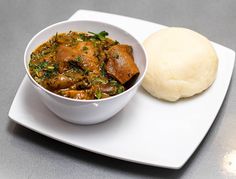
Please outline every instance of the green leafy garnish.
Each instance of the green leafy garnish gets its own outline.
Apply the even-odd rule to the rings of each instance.
[[[95,96],[97,99],[101,99],[102,95],[102,93],[98,88],[95,92]]]
[[[39,72],[41,71],[37,68],[33,69],[33,70],[37,77],[38,76],[39,77],[40,76]]]
[[[82,33],[81,34],[80,32],[79,37],[82,41],[87,41],[88,40],[88,36],[86,34]]]
[[[107,84],[108,81],[106,79],[98,78],[100,77],[95,77],[92,81],[93,84],[98,84],[99,83],[103,84]]]
[[[54,65],[53,63],[54,68],[54,72],[58,72],[59,68],[59,66],[56,62]]]
[[[103,31],[101,31],[101,32],[97,34],[98,33],[90,32],[91,31],[87,32],[94,35],[93,37],[99,40],[101,40],[101,41],[106,39],[106,36],[110,35],[107,33],[109,32]]]
[[[56,68],[53,66],[47,66],[47,69],[50,70],[54,70]]]
[[[116,39],[113,44],[114,45],[120,44],[119,43]]]
[[[57,42],[58,38],[58,33],[57,31],[54,37],[54,42]]]
[[[51,53],[51,48],[47,48],[43,50],[42,49],[41,55],[45,56],[46,55],[50,53]]]
[[[47,67],[48,63],[49,62],[44,61],[44,62],[39,63],[38,67],[39,69],[43,69],[43,68]]]
[[[43,70],[44,74],[43,75],[44,78],[50,78],[52,76],[57,74],[58,72],[58,64],[54,64],[52,65],[48,65],[46,69]]]
[[[88,74],[90,71],[91,70],[85,69],[83,71],[85,75],[89,75]]]
[[[44,77],[46,78],[50,78],[52,76],[53,72],[54,71],[48,70],[44,72]]]
[[[88,50],[88,47],[87,46],[83,46],[82,50],[84,51]]]
[[[81,62],[81,60],[82,60],[80,56],[79,55],[76,59],[77,62]]]
[[[37,59],[38,59],[38,57],[35,53],[31,53],[30,58],[32,59],[30,60]],[[29,65],[30,65],[30,64],[29,63]]]
[[[42,56],[40,53],[32,53],[31,56],[31,60],[37,60],[43,57]]]
[[[50,75],[57,74],[58,69],[58,65],[57,64],[51,65],[48,64],[48,62],[42,62],[36,65],[37,64],[34,64],[30,63],[29,66],[30,69],[34,72],[37,77],[42,78],[48,78],[52,76]]]
[[[119,85],[117,81],[115,80],[110,80],[109,83],[114,86],[118,86]]]
[[[31,61],[30,60],[29,67],[30,68],[35,68],[35,65],[31,63],[33,62]],[[31,55],[32,55],[32,54],[31,53]]]
[[[124,86],[120,85],[119,87],[118,85],[117,93],[119,94],[125,91],[125,90]]]
[[[101,64],[100,69],[101,67],[101,74],[104,78],[106,75],[105,64],[104,60]]]

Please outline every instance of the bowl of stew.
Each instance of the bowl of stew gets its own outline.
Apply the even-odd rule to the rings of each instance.
[[[69,122],[80,124],[95,124],[109,119],[123,108],[135,94],[142,81],[147,68],[147,61],[144,49],[137,39],[124,30],[113,25],[108,24],[96,21],[87,21],[79,20],[77,21],[65,21],[54,24],[44,29],[35,35],[30,41],[25,49],[24,60],[24,65],[28,76],[32,85],[38,93],[41,100],[51,111],[61,118]]]

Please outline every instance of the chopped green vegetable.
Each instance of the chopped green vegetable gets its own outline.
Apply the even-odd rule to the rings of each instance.
[[[51,48],[46,48],[46,49],[41,52],[41,53],[43,56],[49,54],[51,52]]]
[[[43,56],[40,54],[36,53],[32,53],[31,56],[32,61],[33,60],[37,60],[41,58]]]
[[[38,57],[37,56],[35,53],[31,53],[31,56],[30,56],[32,60]]]
[[[88,48],[89,47],[85,46],[81,49],[84,51],[88,50]]]
[[[119,43],[116,39],[113,44],[115,45],[119,44]]]
[[[80,56],[79,55],[76,59],[77,62],[81,62],[81,60],[82,60]]]
[[[57,43],[58,37],[58,33],[57,31],[54,37],[54,41],[56,41]]]
[[[95,96],[97,99],[101,99],[102,95],[102,93],[98,88],[95,92]]]
[[[83,41],[87,41],[88,40],[88,36],[84,33],[80,33],[79,36],[79,38]]]
[[[122,86],[120,85],[117,90],[118,95],[119,94],[125,91],[125,90],[124,86]]]
[[[44,61],[44,62],[39,63],[39,65],[37,66],[39,69],[43,69],[43,68],[47,67],[48,63],[49,62]]]
[[[101,64],[101,68],[100,66],[101,70],[101,74],[104,78],[106,75],[105,64],[104,60]]]
[[[31,63],[33,62],[31,61],[30,60],[29,67],[30,68],[35,68],[35,65]],[[31,55],[32,55],[32,54],[31,53]]]
[[[93,32],[88,31],[90,32],[87,33],[93,34],[95,38],[102,41],[103,40],[105,40],[106,36],[110,35],[107,33],[109,32],[103,31],[101,31],[101,32],[97,34]]]
[[[56,68],[53,66],[47,66],[47,69],[50,70],[54,70]]]
[[[90,71],[91,70],[85,69],[84,72],[85,75],[89,75],[88,74]]]
[[[91,41],[93,42],[93,46],[96,47],[97,47],[97,45],[96,41]]]
[[[48,70],[44,72],[44,77],[46,78],[50,78],[52,76],[53,72],[54,71]]]
[[[44,61],[45,62],[42,62],[36,65],[36,64],[29,63],[29,67],[30,67],[37,77],[42,78],[48,78],[52,76],[53,75],[57,74],[58,70],[58,64],[49,65],[48,62]]]
[[[38,76],[41,76],[39,74],[40,70],[37,68],[33,69],[34,73],[35,71],[36,76],[40,77]]]
[[[92,82],[93,82],[93,84],[101,83],[102,84],[107,84],[109,82],[105,79],[99,78],[100,77],[95,77]]]
[[[114,86],[117,86],[118,84],[119,83],[115,80],[110,80],[109,83]]]
[[[54,66],[54,72],[58,72],[59,68],[59,66],[56,62],[53,66]]]

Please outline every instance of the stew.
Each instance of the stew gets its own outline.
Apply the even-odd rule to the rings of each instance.
[[[71,31],[66,33],[55,34],[54,36],[34,50],[31,55],[29,65],[29,72],[36,82],[45,88],[59,95],[71,98],[88,100],[89,99],[97,99],[106,98],[121,93],[126,90],[139,74],[139,70],[134,61],[132,47],[128,45],[119,43],[118,41],[108,38],[108,33],[104,31],[97,34],[92,32],[85,33],[83,32],[75,32]]]

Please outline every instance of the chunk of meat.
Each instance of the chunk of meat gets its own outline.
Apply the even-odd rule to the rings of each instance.
[[[81,61],[77,62],[78,66],[80,66],[83,70],[93,72],[95,74],[99,74],[100,72],[100,68],[98,59],[94,56],[82,55],[80,56],[80,60]]]
[[[62,46],[62,45],[58,47],[56,57],[57,62],[58,60],[59,66],[59,73],[63,73],[65,71],[69,69],[69,64],[68,62],[72,60],[74,60],[80,55],[79,51],[75,48],[64,46]]]
[[[59,62],[63,61],[67,62],[71,60],[75,59],[80,55],[94,56],[97,50],[93,44],[92,42],[79,42],[77,46],[73,47],[69,47],[65,46],[62,45],[58,47],[57,52],[56,58]]]
[[[92,99],[92,96],[90,91],[88,90],[67,90],[60,93],[63,95],[63,96],[75,99],[83,99],[87,100],[88,99]]]
[[[57,50],[56,59],[58,61],[59,65],[59,73],[63,73],[63,72],[68,70],[69,68],[69,61],[74,61],[84,70],[88,71],[92,71],[95,73],[99,74],[99,64],[98,60],[94,55],[96,49],[95,48],[92,43],[93,42],[81,42],[75,47],[59,46]]]
[[[97,50],[98,50],[93,43],[94,42],[87,41],[87,42],[85,41],[81,41],[83,42],[79,42],[77,46],[75,48],[79,51],[80,51],[81,54],[84,54],[90,56],[90,57],[95,55]]]
[[[107,73],[116,79],[122,84],[126,83],[128,81],[135,75],[139,74],[139,72],[138,68],[135,63],[134,60],[132,52],[132,47],[127,45],[113,45],[108,51],[108,61],[105,68],[106,68]]]
[[[74,84],[73,80],[70,78],[62,74],[60,74],[56,76],[45,81],[46,85],[47,86],[51,89],[53,89],[54,90],[67,88]]]

